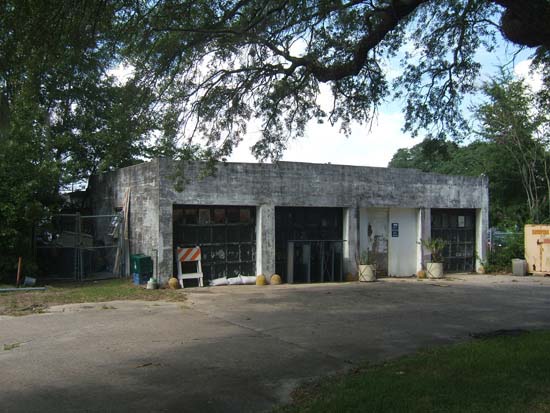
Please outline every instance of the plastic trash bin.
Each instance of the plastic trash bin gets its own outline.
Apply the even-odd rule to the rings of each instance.
[[[526,260],[522,259],[512,259],[512,272],[514,276],[525,276],[526,274],[526,266],[527,268]]]

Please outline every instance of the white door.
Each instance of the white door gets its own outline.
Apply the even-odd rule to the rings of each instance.
[[[417,225],[418,209],[392,208],[389,212],[389,244],[388,248],[389,256],[388,274],[391,276],[410,276],[416,274],[417,260],[417,244],[418,240]]]

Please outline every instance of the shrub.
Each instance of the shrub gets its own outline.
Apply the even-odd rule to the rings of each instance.
[[[511,260],[515,258],[524,258],[524,235],[522,231],[521,233],[510,233],[500,239],[498,243],[496,241],[488,253],[487,264],[484,269],[488,272],[511,272],[512,261]]]

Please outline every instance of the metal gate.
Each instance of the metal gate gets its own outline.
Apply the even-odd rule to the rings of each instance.
[[[276,231],[275,242],[276,272],[282,276],[287,282],[305,282],[336,281],[342,279],[343,208],[315,207],[275,207],[275,223]],[[291,267],[292,274],[288,273]]]
[[[462,210],[444,209],[432,209],[431,214],[431,238],[441,238],[446,242],[446,246],[443,252],[444,262],[444,270],[447,272],[473,272],[475,265],[475,210],[466,209]]]
[[[299,241],[289,241],[287,253],[288,256],[286,277],[288,283],[303,283],[343,281],[343,240],[301,240]]]
[[[209,206],[175,205],[173,211],[173,248],[180,247],[200,246],[202,251],[202,270],[206,280],[225,276],[230,277],[241,275],[255,275],[256,227],[256,207],[244,206]],[[194,268],[188,268],[189,272],[194,272]],[[174,254],[174,269],[176,267]],[[188,269],[183,268],[184,273]]]
[[[389,228],[389,209],[385,208],[370,208],[367,210],[368,222],[367,230],[368,248],[369,256],[372,257],[372,261],[376,267],[377,276],[388,276],[388,268]]]
[[[125,273],[124,268],[125,263],[122,233],[123,218],[122,213],[110,215],[82,215],[78,214],[59,214],[52,216],[50,220],[35,227],[34,247],[40,276],[55,279],[80,280],[110,278],[118,277]]]

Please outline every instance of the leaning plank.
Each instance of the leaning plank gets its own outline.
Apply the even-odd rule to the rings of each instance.
[[[123,209],[124,215],[124,233],[122,249],[123,248],[122,254],[125,264],[125,276],[130,276],[130,267],[129,244],[129,221],[130,195],[131,190],[129,186],[126,192]]]

